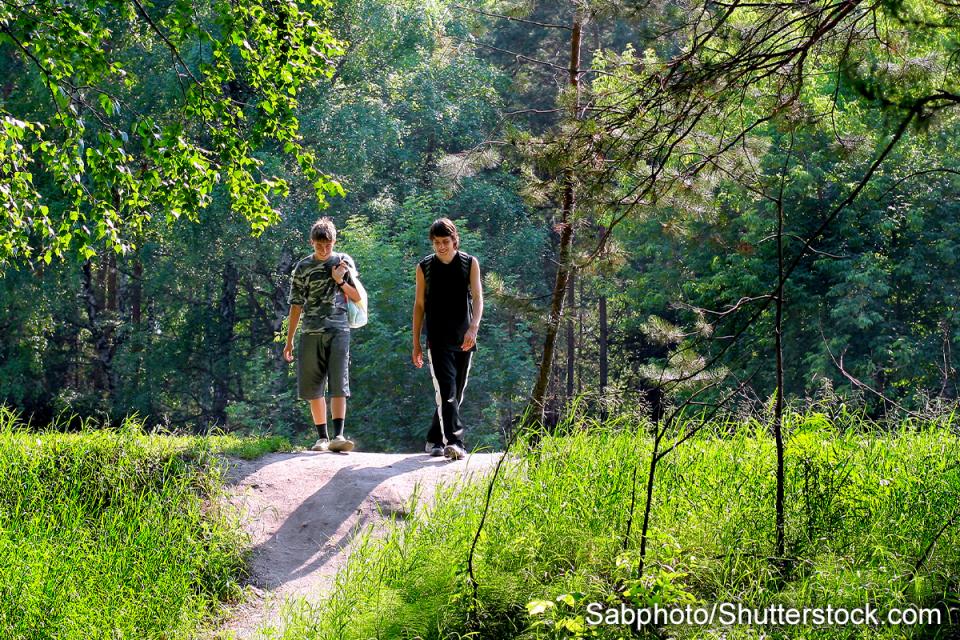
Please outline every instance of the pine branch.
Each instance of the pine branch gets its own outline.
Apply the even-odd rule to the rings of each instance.
[[[540,60],[515,52],[504,49],[485,43],[479,41],[465,40],[451,35],[447,35],[450,39],[463,43],[478,46],[512,56],[518,61],[524,61],[540,65],[566,73],[568,72],[568,68],[549,62]]]
[[[538,26],[540,27],[558,29],[570,31],[573,29],[570,26],[558,24],[546,23],[489,12],[461,5],[451,5],[456,8],[485,16]]]

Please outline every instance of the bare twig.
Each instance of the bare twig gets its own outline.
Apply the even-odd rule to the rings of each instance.
[[[868,391],[908,415],[915,418],[922,418],[920,415],[907,409],[903,406],[854,376],[847,371],[844,366],[844,353],[840,354],[838,359],[830,348],[821,328],[821,336],[825,347],[831,359],[844,378],[856,387]]]
[[[931,555],[936,544],[947,530],[955,524],[960,517],[960,509],[957,509],[952,515],[944,524],[934,536],[929,543],[908,574],[904,578],[905,585],[908,585],[915,577],[919,571],[928,560]]]

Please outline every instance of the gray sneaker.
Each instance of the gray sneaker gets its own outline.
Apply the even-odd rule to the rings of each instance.
[[[353,441],[348,439],[341,435],[331,440],[329,444],[329,450],[335,452],[348,452],[354,449],[355,445]]]
[[[429,453],[431,457],[440,457],[444,456],[444,449],[443,445],[439,444],[427,443],[426,448],[427,453]]]
[[[329,440],[326,438],[320,438],[314,443],[310,449],[313,451],[320,451],[320,452],[329,450]]]
[[[467,454],[462,445],[454,443],[446,446],[443,451],[443,455],[450,460],[454,461],[463,459]]]

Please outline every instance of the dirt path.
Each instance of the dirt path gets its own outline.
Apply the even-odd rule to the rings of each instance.
[[[391,514],[404,515],[416,490],[421,504],[431,499],[438,484],[462,482],[465,476],[488,471],[496,462],[499,454],[475,454],[462,461],[452,462],[424,454],[332,453],[301,452],[288,454],[271,454],[254,461],[237,461],[231,472],[233,490],[231,502],[240,509],[254,546],[250,582],[253,594],[246,603],[237,607],[229,619],[212,637],[250,639],[265,637],[260,628],[277,628],[280,622],[279,610],[284,601],[291,597],[318,598],[348,556],[350,543],[358,525],[382,526]]]

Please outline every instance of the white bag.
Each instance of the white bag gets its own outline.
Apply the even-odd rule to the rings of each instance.
[[[348,326],[352,329],[360,328],[366,325],[368,321],[368,296],[366,291],[355,272],[351,272],[351,278],[353,286],[357,289],[361,299],[358,303],[347,298]]]

